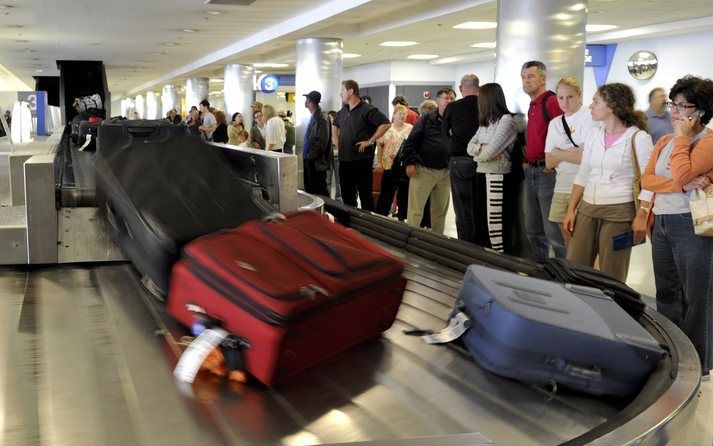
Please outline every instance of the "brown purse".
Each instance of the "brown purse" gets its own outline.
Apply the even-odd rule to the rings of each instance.
[[[637,157],[636,150],[635,140],[637,135],[641,130],[637,130],[632,137],[631,141],[632,153],[632,158],[634,169],[635,176],[632,182],[633,195],[635,207],[636,212],[640,208],[640,204],[639,195],[642,189],[641,184],[641,172]]]

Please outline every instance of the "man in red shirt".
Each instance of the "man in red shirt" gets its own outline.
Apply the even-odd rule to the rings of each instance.
[[[406,122],[412,125],[415,125],[419,118],[419,114],[410,108],[408,101],[406,97],[401,95],[399,95],[394,97],[392,101],[392,106],[401,105],[405,106],[407,109],[407,113]]]
[[[524,167],[526,187],[526,204],[525,211],[527,236],[531,245],[535,261],[542,263],[549,257],[549,250],[551,246],[556,257],[565,258],[567,253],[561,232],[557,224],[548,220],[555,185],[556,173],[552,170],[546,168],[544,151],[549,121],[563,113],[558,104],[556,94],[546,88],[546,65],[539,61],[529,61],[522,65],[521,76],[524,92],[530,96],[531,100],[529,108],[526,135],[526,163]]]

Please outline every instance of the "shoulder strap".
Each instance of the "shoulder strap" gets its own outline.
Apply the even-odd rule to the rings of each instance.
[[[551,96],[555,95],[555,93],[549,90],[545,93],[542,103],[542,109],[543,117],[546,123],[548,123],[551,119],[549,112],[547,108],[547,101]]]
[[[567,122],[564,113],[563,115],[562,113],[561,118],[565,133],[574,146],[575,147],[579,147],[574,141],[572,137],[571,131]]]
[[[637,180],[641,178],[641,174],[640,167],[638,162],[638,158],[636,152],[636,145],[635,141],[636,137],[641,130],[637,130],[633,135],[631,140],[632,142],[632,157],[634,168],[635,177]]]

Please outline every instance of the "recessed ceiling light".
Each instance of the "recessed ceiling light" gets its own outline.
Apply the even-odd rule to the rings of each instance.
[[[179,44],[172,42],[168,42],[164,44],[167,46],[176,46]]]
[[[257,68],[282,68],[289,67],[289,64],[279,63],[256,63],[252,65]]]
[[[391,47],[402,47],[413,46],[418,44],[418,42],[410,41],[386,41],[381,43],[380,42],[380,46]]]
[[[223,13],[221,11],[209,10],[210,11],[205,11],[205,14],[212,15],[219,15]]]
[[[212,83],[223,83],[224,81],[223,79],[215,78],[211,78],[209,82]]]
[[[439,57],[438,55],[432,54],[414,54],[407,56],[408,59],[421,60],[426,60],[435,59]]]
[[[586,27],[586,31],[592,33],[596,32],[600,32],[610,30],[617,28],[619,27],[615,25],[605,25],[591,24],[587,24]]]
[[[457,29],[482,30],[485,29],[494,29],[498,26],[496,22],[465,22],[456,25],[452,28]]]
[[[43,69],[36,69],[33,71],[40,73],[44,71]]]
[[[155,55],[166,55],[166,53],[164,52],[153,52],[150,54]]]
[[[184,29],[181,31],[188,33],[193,33],[199,31],[196,29]]]
[[[343,53],[343,58],[348,59],[352,58],[356,58],[361,57],[361,54],[353,53]]]
[[[470,47],[477,48],[487,48],[489,49],[496,48],[496,42],[481,42],[470,45]]]
[[[25,49],[24,52],[27,53],[33,53],[36,51],[29,49]]]

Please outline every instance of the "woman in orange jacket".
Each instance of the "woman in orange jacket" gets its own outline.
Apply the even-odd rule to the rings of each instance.
[[[654,219],[652,246],[656,293],[657,310],[681,328],[692,341],[701,359],[703,379],[709,379],[713,360],[713,237],[702,237],[695,234],[689,205],[690,191],[707,187],[713,179],[713,132],[704,126],[713,118],[713,81],[688,75],[676,82],[669,94],[674,133],[663,137],[657,142],[645,171],[642,175],[642,187],[655,193],[652,208]]]

